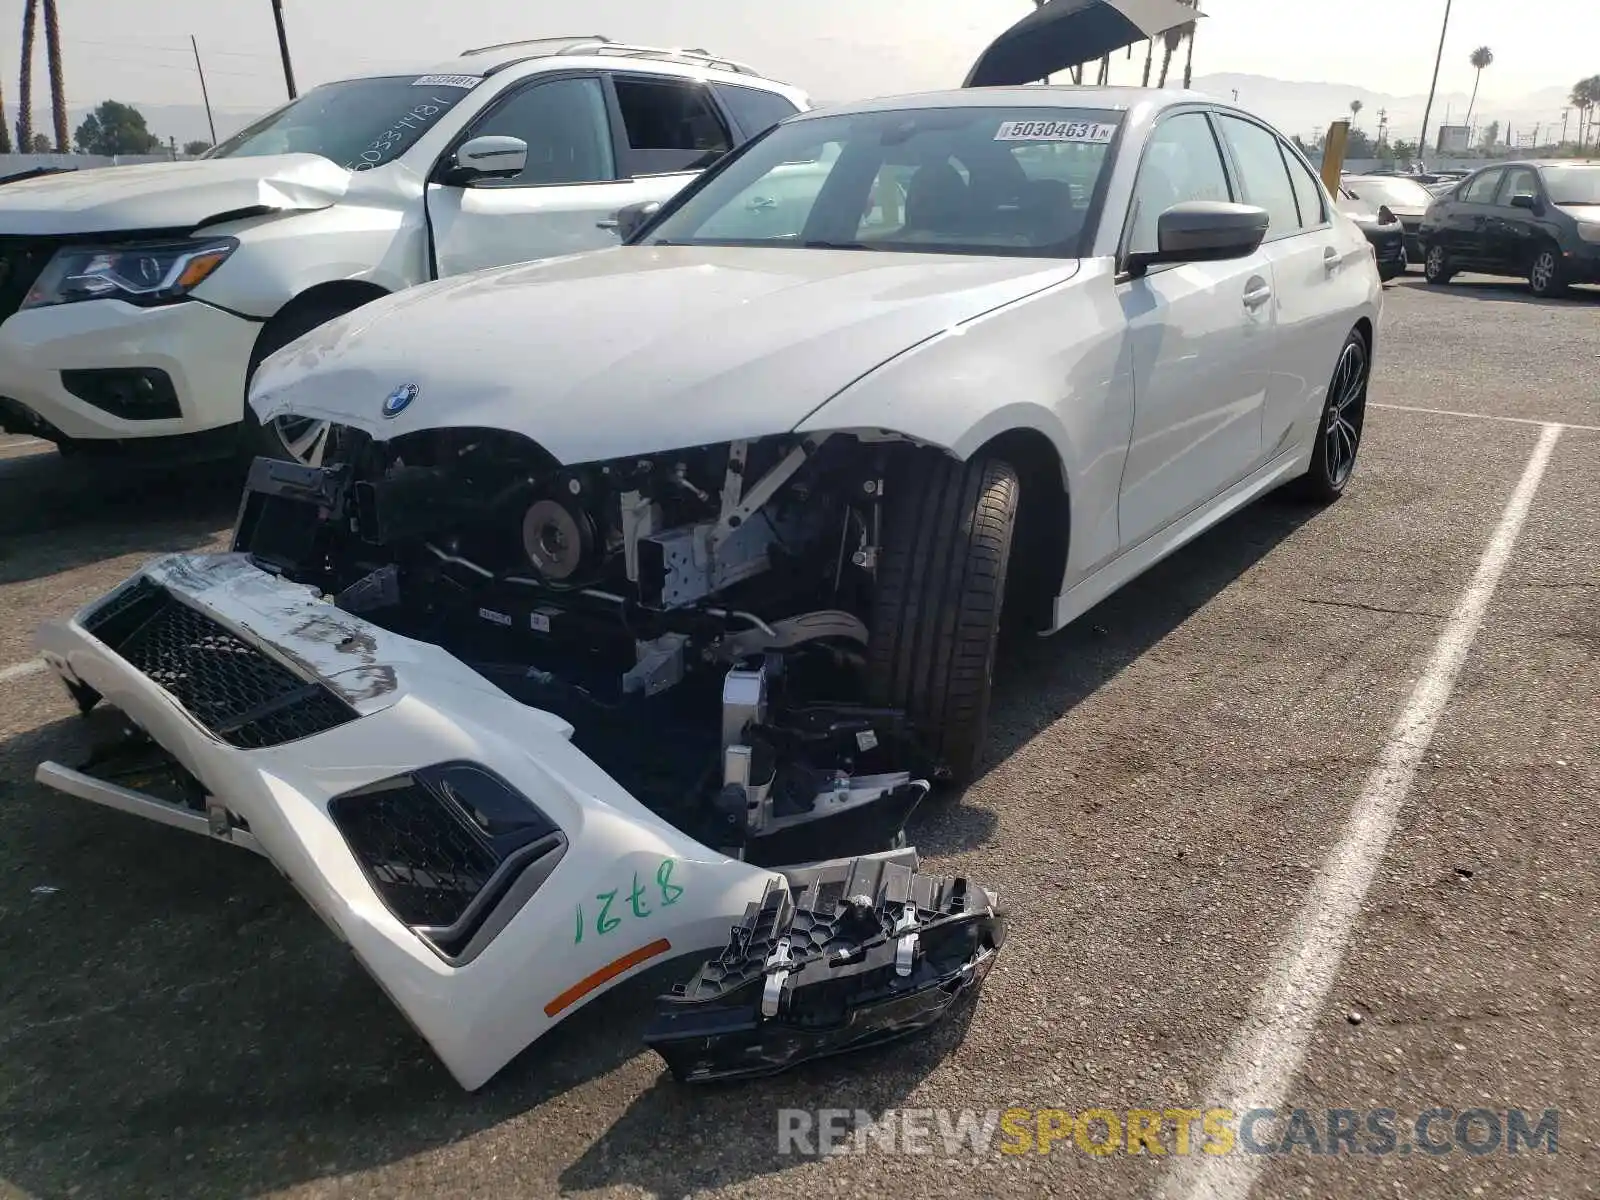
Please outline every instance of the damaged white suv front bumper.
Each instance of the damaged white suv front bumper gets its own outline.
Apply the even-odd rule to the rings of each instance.
[[[664,1000],[647,1039],[683,1079],[756,1074],[923,1028],[983,980],[1005,930],[993,895],[963,879],[918,874],[912,850],[766,870],[702,845],[644,806],[572,744],[567,722],[517,701],[439,647],[388,632],[232,553],[161,558],[77,615],[42,628],[38,648],[86,712],[103,700],[131,723],[118,743],[79,768],[43,763],[38,781],[64,792],[256,851],[273,862],[352,951],[466,1089],[477,1089],[531,1042],[590,999],[643,968],[689,953],[722,951]]]

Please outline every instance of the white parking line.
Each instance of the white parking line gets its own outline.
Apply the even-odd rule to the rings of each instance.
[[[1278,952],[1249,1016],[1225,1053],[1206,1102],[1236,1111],[1279,1107],[1299,1071],[1321,1010],[1334,984],[1366,894],[1382,860],[1405,799],[1508,562],[1563,426],[1547,423],[1469,583],[1458,600],[1351,813],[1342,836],[1325,860],[1283,947]],[[1259,1154],[1175,1156],[1158,1194],[1166,1200],[1245,1200],[1266,1159]]]
[[[0,683],[6,683],[42,672],[47,669],[47,665],[42,659],[34,659],[0,669]]]
[[[1483,413],[1429,408],[1395,404],[1372,402],[1367,407],[1415,413],[1477,419],[1538,426],[1542,428],[1554,427],[1565,430],[1600,432],[1600,425],[1577,424]]]

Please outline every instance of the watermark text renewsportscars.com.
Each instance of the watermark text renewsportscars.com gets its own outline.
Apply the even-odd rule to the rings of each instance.
[[[1017,1108],[997,1109],[901,1108],[876,1113],[860,1109],[780,1109],[777,1115],[778,1153],[809,1157],[876,1153],[934,1156],[1081,1154],[1093,1156],[1276,1155],[1297,1154],[1359,1156],[1557,1154],[1560,1110],[1431,1107],[1409,1115],[1392,1108],[1250,1109],[1237,1112],[1226,1108]]]

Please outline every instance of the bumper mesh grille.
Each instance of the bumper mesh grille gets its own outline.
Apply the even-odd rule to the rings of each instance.
[[[441,927],[455,924],[498,867],[498,858],[486,838],[478,835],[446,805],[413,780],[405,779],[395,786],[340,798],[329,811],[391,910],[412,927]]]
[[[142,579],[94,612],[85,622],[86,628],[137,670],[162,687],[214,736],[241,749],[263,749],[317,734],[355,719],[359,714],[319,682],[308,682],[150,580]]]

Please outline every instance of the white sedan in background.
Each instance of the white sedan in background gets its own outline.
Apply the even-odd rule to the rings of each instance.
[[[258,419],[328,422],[328,455],[320,467],[257,460],[229,555],[169,556],[41,637],[41,649],[87,710],[103,699],[134,720],[141,764],[164,755],[179,786],[160,795],[128,783],[114,752],[78,770],[46,763],[39,778],[67,792],[257,848],[289,875],[466,1085],[474,1088],[569,1012],[664,952],[725,950],[667,1002],[649,1039],[686,1078],[750,1074],[919,1027],[986,972],[1002,928],[992,895],[900,860],[904,819],[933,781],[965,782],[980,768],[1000,622],[1052,633],[1224,517],[1282,484],[1324,504],[1348,487],[1359,449],[1382,290],[1370,246],[1287,139],[1252,115],[1190,92],[1021,86],[884,99],[795,116],[726,158],[656,211],[625,209],[626,245],[424,285],[332,321],[262,363],[250,400]]]

